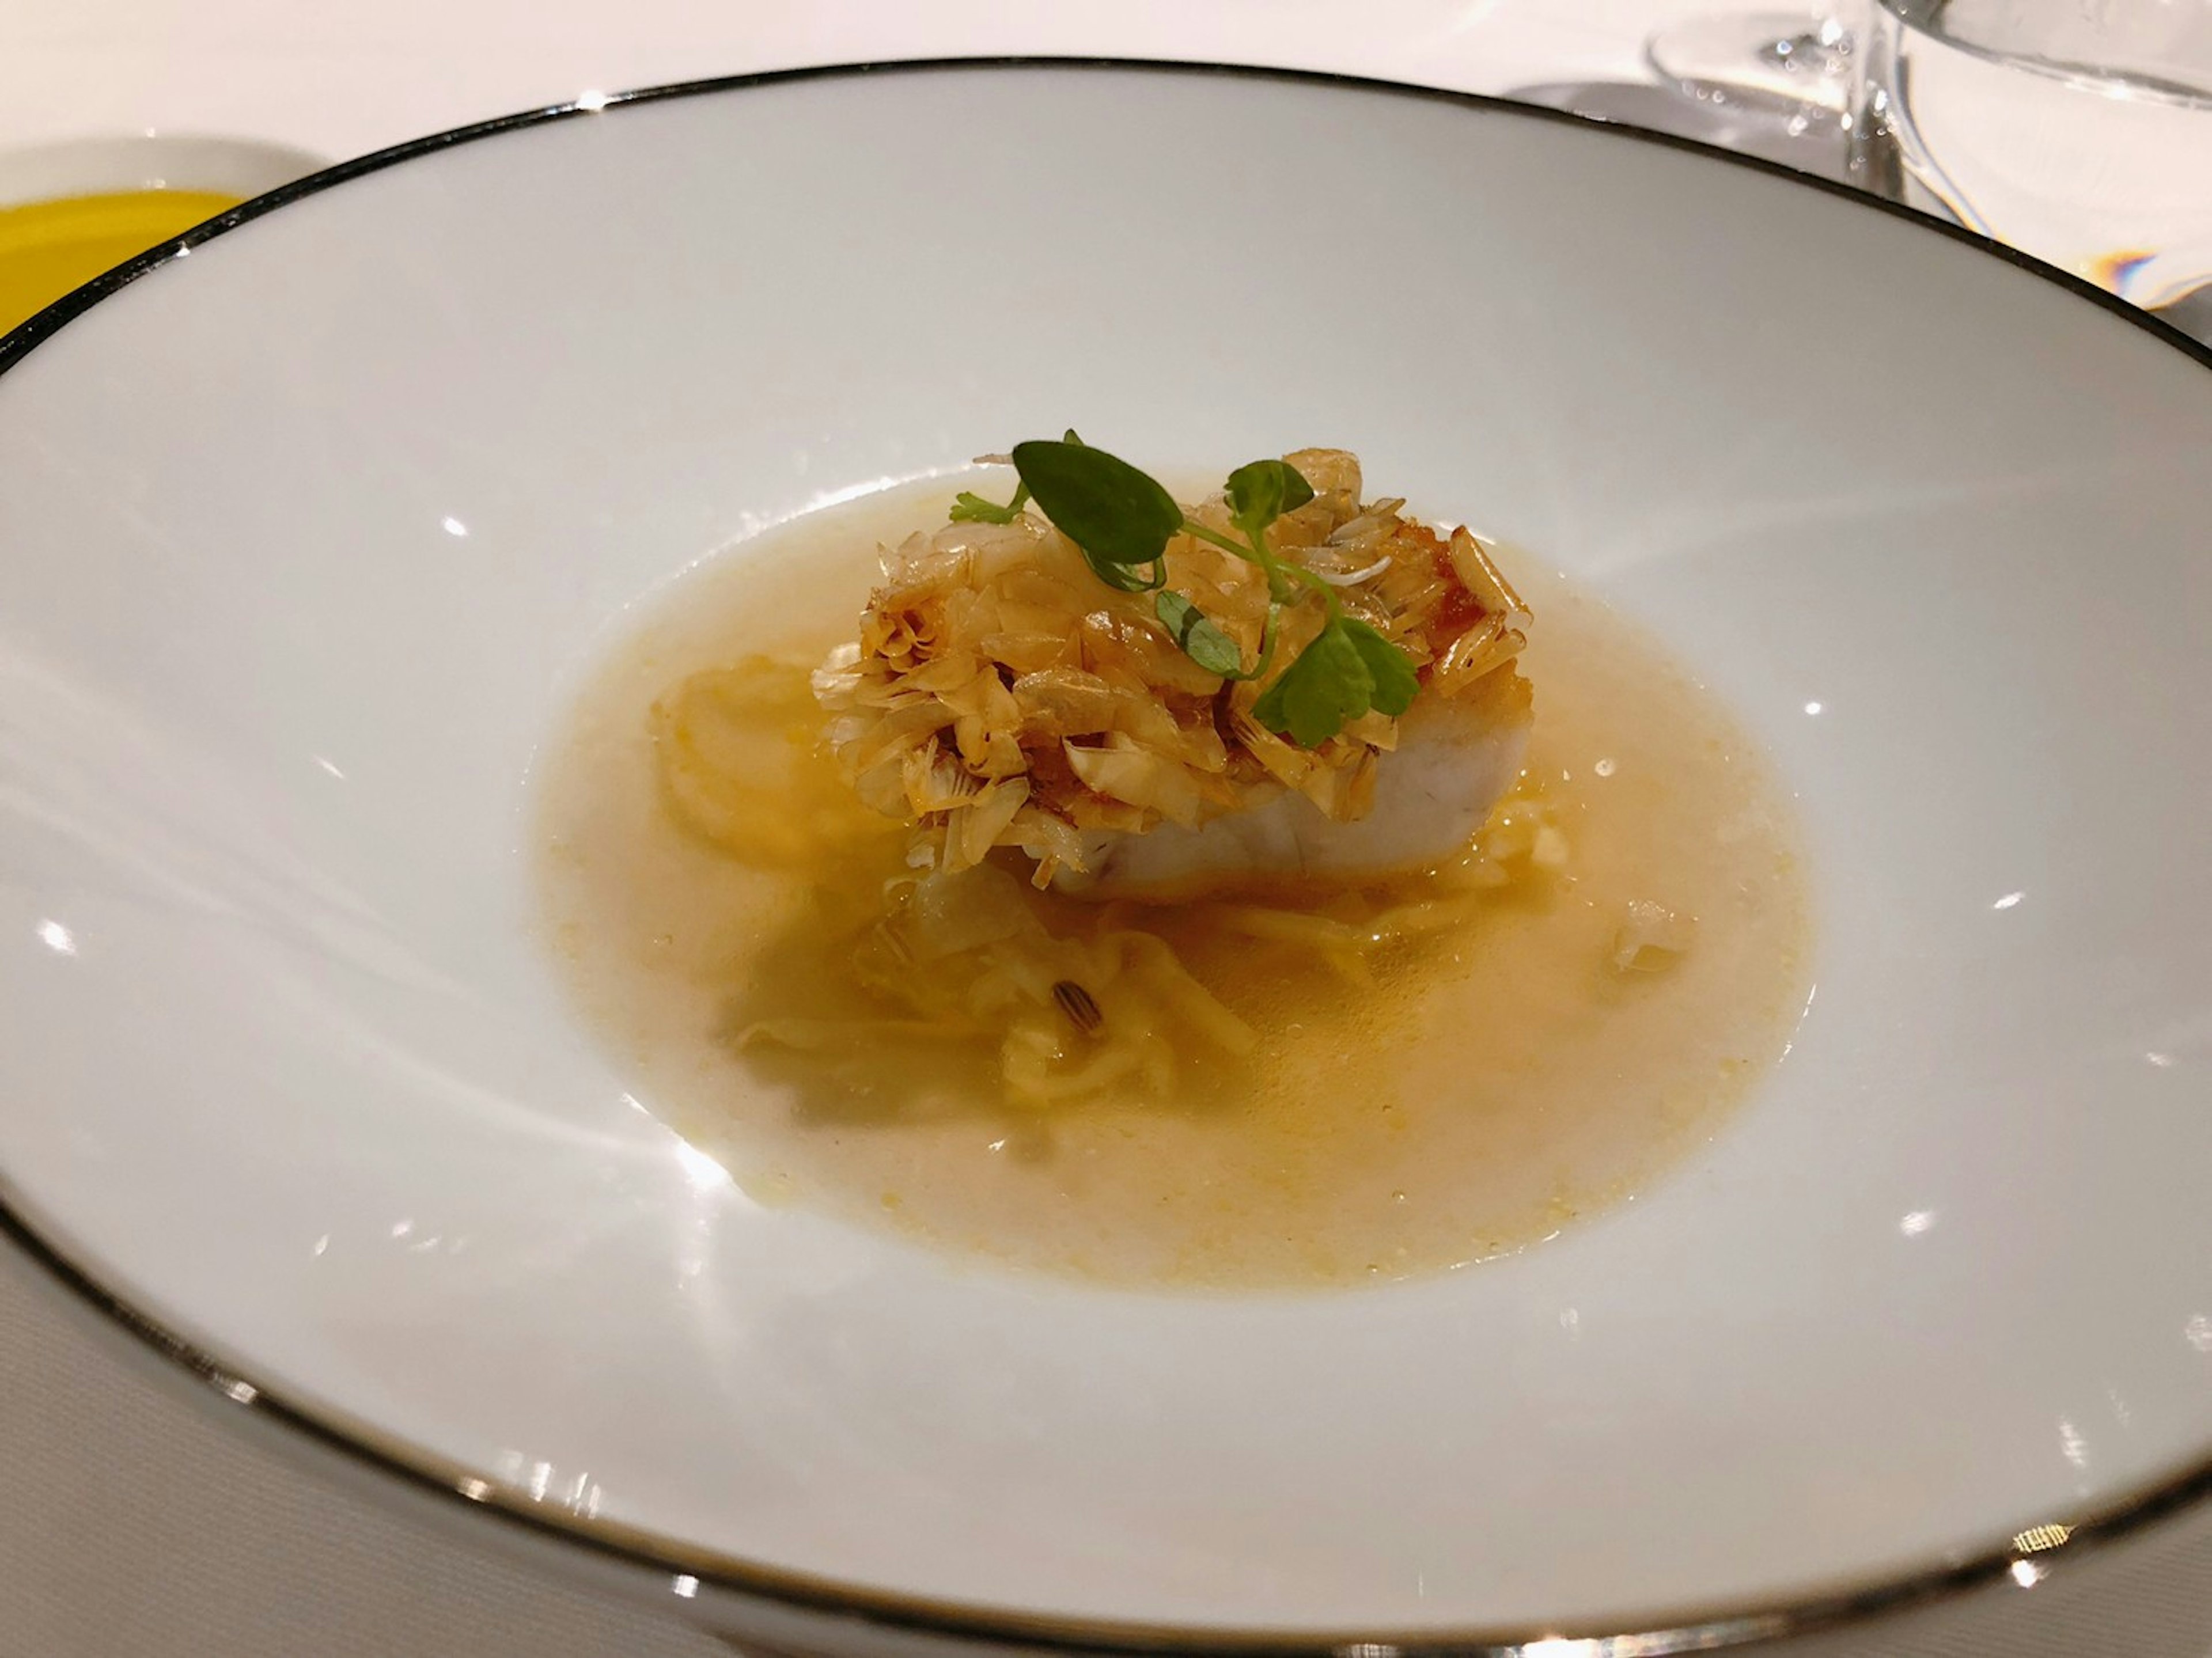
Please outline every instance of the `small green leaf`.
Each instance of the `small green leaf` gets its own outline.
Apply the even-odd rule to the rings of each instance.
[[[1346,720],[1367,713],[1376,685],[1365,661],[1340,621],[1334,619],[1277,677],[1254,705],[1253,715],[1271,730],[1287,734],[1302,747],[1316,747],[1339,734]]]
[[[1372,678],[1371,705],[1375,709],[1393,719],[1406,713],[1419,689],[1414,668],[1401,650],[1367,623],[1347,615],[1339,623]]]
[[[1154,601],[1157,614],[1179,647],[1194,663],[1209,671],[1226,677],[1237,676],[1242,669],[1241,653],[1234,641],[1203,615],[1189,598],[1178,592],[1163,591]]]
[[[978,522],[1004,525],[1012,523],[1021,516],[1030,493],[1026,485],[1018,484],[1011,502],[1000,506],[967,490],[959,492],[948,514],[950,522]]]
[[[1102,450],[1072,441],[1031,440],[1016,445],[1011,455],[1025,486],[1056,527],[1083,550],[1093,568],[1146,565],[1160,560],[1169,540],[1182,528],[1182,511],[1165,489],[1143,471]]]
[[[1231,474],[1225,485],[1225,499],[1233,521],[1255,540],[1279,515],[1304,506],[1316,498],[1311,486],[1298,471],[1283,459],[1263,459],[1243,465]]]

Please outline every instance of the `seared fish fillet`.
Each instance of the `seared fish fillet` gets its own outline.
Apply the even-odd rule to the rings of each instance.
[[[1521,774],[1533,721],[1526,681],[1516,679],[1489,696],[1419,701],[1401,720],[1399,747],[1376,763],[1372,805],[1364,816],[1346,823],[1330,819],[1303,795],[1287,791],[1257,806],[1208,820],[1194,829],[1166,823],[1142,835],[1100,835],[1086,841],[1087,874],[1062,871],[1054,884],[1084,896],[1168,898],[1249,880],[1317,879],[1343,883],[1435,865],[1465,848]]]
[[[1152,593],[1118,592],[1098,579],[1078,549],[1035,511],[1006,524],[953,523],[890,551],[857,632],[814,676],[830,742],[863,802],[914,827],[913,865],[952,871],[1021,854],[1036,884],[1090,896],[1167,897],[1234,881],[1304,877],[1342,880],[1443,861],[1469,841],[1519,772],[1530,726],[1530,689],[1516,668],[1532,618],[1480,544],[1465,529],[1443,534],[1403,514],[1401,500],[1361,502],[1358,463],[1343,451],[1307,450],[1285,458],[1313,485],[1315,498],[1269,525],[1270,547],[1328,583],[1342,610],[1382,634],[1414,670],[1419,691],[1400,719],[1371,710],[1310,749],[1262,726],[1253,712],[1262,684],[1221,677],[1184,653],[1158,616]],[[1271,601],[1265,576],[1252,563],[1187,532],[1167,544],[1166,580],[1255,663]],[[1313,639],[1328,611],[1312,595],[1281,609],[1285,664]],[[1228,511],[1218,497],[1185,510],[1188,519],[1226,534]]]

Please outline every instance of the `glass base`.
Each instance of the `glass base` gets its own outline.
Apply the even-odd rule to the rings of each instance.
[[[1820,12],[1729,13],[1694,19],[1656,33],[1646,43],[1646,59],[1661,81],[1699,100],[1735,104],[1778,118],[1838,118],[1846,113],[1851,93],[1853,37],[1836,16]]]

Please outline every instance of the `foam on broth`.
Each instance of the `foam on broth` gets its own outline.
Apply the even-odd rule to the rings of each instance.
[[[1357,1284],[1446,1268],[1515,1249],[1632,1192],[1711,1134],[1782,1052],[1806,995],[1808,914],[1790,805],[1747,735],[1648,640],[1565,581],[1508,562],[1537,620],[1522,666],[1537,689],[1528,768],[1571,850],[1564,877],[1502,889],[1468,922],[1378,960],[1374,987],[1354,990],[1322,960],[1208,928],[1203,908],[1160,908],[1140,920],[1262,1037],[1253,1061],[1197,1067],[1170,1103],[1132,1098],[1048,1112],[1008,1110],[980,1056],[925,1041],[861,1059],[862,1085],[798,1055],[732,1045],[733,1010],[833,1011],[854,999],[822,918],[866,904],[895,860],[842,852],[793,872],[747,869],[684,831],[665,806],[646,718],[653,701],[689,674],[759,652],[811,662],[846,635],[876,574],[877,546],[941,519],[951,484],[890,491],[764,534],[683,579],[589,683],[543,772],[544,890],[556,955],[585,1015],[611,1045],[638,1097],[764,1201],[804,1203],[963,1251],[1124,1285],[1255,1288]],[[1620,973],[1611,957],[1629,901],[1647,899],[1698,918],[1695,945],[1661,973]],[[1087,906],[1045,899],[1054,928],[1091,925]],[[821,765],[795,728],[792,763]]]

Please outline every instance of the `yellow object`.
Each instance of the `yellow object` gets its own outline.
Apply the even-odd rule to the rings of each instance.
[[[0,209],[0,332],[13,328],[70,291],[125,261],[237,204],[238,197],[190,191],[145,190],[78,197]]]

